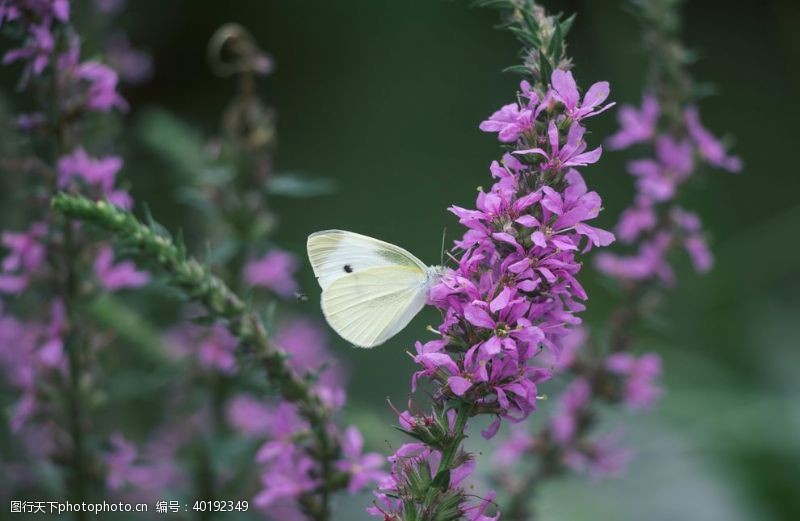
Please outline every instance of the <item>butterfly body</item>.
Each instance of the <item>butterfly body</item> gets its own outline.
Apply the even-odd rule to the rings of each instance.
[[[366,236],[341,230],[326,230],[309,235],[307,245],[309,260],[322,289],[321,306],[326,319],[333,329],[342,337],[358,347],[370,348],[383,343],[403,329],[424,306],[431,288],[439,281],[445,268],[437,266],[427,266],[409,252],[395,245]]]

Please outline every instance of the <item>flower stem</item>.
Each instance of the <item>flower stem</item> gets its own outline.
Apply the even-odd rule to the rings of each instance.
[[[317,521],[323,521],[330,518],[329,491],[337,487],[332,464],[339,452],[338,442],[330,436],[328,426],[330,411],[313,391],[311,382],[298,376],[287,363],[287,355],[269,339],[266,328],[257,314],[220,279],[211,273],[208,268],[186,254],[185,246],[157,232],[153,226],[146,226],[129,213],[102,201],[98,202],[60,192],[52,200],[53,208],[71,219],[89,222],[112,233],[117,239],[138,251],[146,258],[155,262],[170,275],[171,282],[188,296],[204,305],[210,317],[222,321],[231,333],[238,339],[244,354],[252,357],[263,366],[272,384],[276,387],[283,398],[295,404],[301,415],[309,421],[316,444],[314,455],[322,465],[322,480],[319,502],[308,508],[310,516]]]
[[[453,435],[448,446],[444,449],[438,472],[448,472],[452,469],[454,460],[464,438],[466,437],[464,433],[467,421],[471,413],[471,405],[466,402],[462,402],[457,408],[457,414],[453,430]]]

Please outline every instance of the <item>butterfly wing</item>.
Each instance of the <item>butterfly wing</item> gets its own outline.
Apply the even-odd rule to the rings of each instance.
[[[383,343],[404,328],[426,303],[428,279],[426,271],[417,267],[395,265],[374,267],[351,273],[335,280],[322,291],[322,310],[329,324],[342,337],[358,347],[370,348]]]
[[[323,290],[327,288],[336,280],[341,277],[350,275],[370,268],[392,266],[401,266],[424,271],[426,267],[422,262],[409,252],[395,245],[356,233],[339,230],[326,230],[311,234],[308,238],[307,245],[308,256],[315,274]]]

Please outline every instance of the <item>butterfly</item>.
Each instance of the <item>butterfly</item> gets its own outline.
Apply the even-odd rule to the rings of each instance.
[[[307,241],[308,257],[322,290],[321,305],[324,316],[331,327],[343,338],[358,347],[371,348],[383,343],[402,330],[425,305],[430,290],[440,279],[445,270],[442,266],[428,266],[406,250],[395,245],[356,233],[339,230],[326,230],[311,234]]]

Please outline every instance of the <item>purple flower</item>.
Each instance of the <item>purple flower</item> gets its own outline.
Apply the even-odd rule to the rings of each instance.
[[[181,358],[192,355],[200,367],[206,370],[229,375],[237,372],[237,365],[234,353],[239,341],[221,324],[217,324],[211,327],[203,327],[192,324],[186,324],[173,329],[167,335],[167,341],[172,352]]]
[[[389,476],[386,472],[382,470],[385,461],[383,456],[377,453],[371,453],[363,454],[363,437],[355,426],[349,426],[345,431],[342,441],[342,451],[345,458],[336,463],[337,469],[349,475],[348,490],[351,494],[359,492],[369,484],[383,480]]]
[[[548,368],[555,374],[559,374],[569,369],[576,360],[581,350],[584,346],[588,338],[588,334],[587,329],[580,325],[569,329],[571,330],[561,337],[559,352],[545,351],[538,355],[534,361],[539,365]]]
[[[683,241],[683,246],[689,255],[693,266],[698,273],[707,273],[713,267],[714,261],[713,255],[705,238],[700,235],[693,235],[686,237]]]
[[[668,231],[661,231],[649,240],[641,242],[637,254],[625,256],[604,252],[595,256],[595,265],[598,270],[610,276],[623,280],[646,280],[652,278],[658,278],[664,285],[671,286],[674,281],[674,272],[665,258],[672,245],[672,237]]]
[[[244,279],[247,284],[269,289],[283,297],[290,297],[299,289],[293,274],[298,270],[298,263],[294,255],[275,248],[266,253],[261,259],[251,261],[245,266]]]
[[[121,80],[133,85],[138,85],[146,82],[152,77],[153,71],[153,60],[151,55],[145,52],[133,48],[124,33],[118,33],[109,40],[107,47],[106,56],[108,61],[111,66],[118,74]]]
[[[47,230],[45,223],[35,223],[25,232],[2,232],[2,245],[8,251],[0,266],[0,293],[18,294],[27,287],[31,278],[44,267],[46,248],[44,241]]]
[[[37,351],[37,359],[43,365],[50,368],[64,369],[66,361],[64,357],[64,339],[66,320],[66,312],[63,301],[57,298],[53,302],[51,308],[51,316],[50,321],[45,328],[43,332],[43,339]]]
[[[85,104],[88,109],[103,112],[108,112],[114,109],[128,111],[128,104],[118,92],[118,73],[111,68],[101,63],[93,61],[87,61],[78,65],[74,72],[75,77],[88,83],[88,88],[86,94]]]
[[[287,402],[279,402],[271,409],[271,425],[268,439],[260,448],[256,456],[256,461],[265,464],[271,464],[279,459],[288,451],[295,450],[294,437],[308,432],[309,428],[308,423],[298,415],[295,407]]]
[[[24,132],[32,132],[41,127],[47,123],[47,118],[45,114],[41,112],[32,112],[34,113],[22,114],[17,115],[16,122],[17,127]]]
[[[512,103],[502,107],[502,108],[494,113],[486,120],[480,124],[479,129],[485,132],[497,132],[499,141],[508,143],[514,142],[524,133],[530,131],[533,127],[533,111],[528,108],[520,108],[517,103]]]
[[[622,241],[626,243],[630,243],[634,241],[646,232],[652,231],[657,226],[657,221],[652,198],[642,195],[637,195],[634,205],[623,211],[616,229],[617,234]]]
[[[123,497],[140,502],[154,501],[158,495],[167,489],[178,486],[185,482],[185,478],[174,462],[174,450],[157,437],[152,440],[152,446],[146,446],[142,451],[119,432],[114,432],[109,439],[110,449],[103,456],[103,460],[106,466],[106,485],[109,490],[119,493],[128,491]]]
[[[654,137],[658,120],[660,115],[660,106],[658,100],[650,94],[644,94],[642,101],[642,106],[640,110],[630,105],[623,105],[619,110],[617,118],[621,128],[607,140],[607,147],[612,150],[620,150],[637,143],[648,141]]]
[[[137,270],[135,264],[130,261],[124,261],[114,264],[113,260],[114,258],[113,249],[109,246],[104,246],[100,248],[94,263],[94,272],[103,287],[109,291],[114,291],[126,288],[136,288],[149,283],[150,277],[148,273]]]
[[[599,195],[589,190],[575,167],[595,163],[603,152],[599,147],[588,152],[580,120],[607,109],[608,83],[595,84],[581,101],[573,76],[561,70],[552,75],[552,91],[538,94],[528,83],[522,83],[519,103],[506,105],[481,124],[483,131],[498,132],[500,141],[514,143],[512,151],[489,167],[494,183],[488,191],[479,191],[475,209],[450,207],[466,230],[455,244],[459,262],[431,290],[427,299],[443,313],[436,339],[416,343],[415,362],[419,367],[412,377],[412,392],[421,378],[431,380],[433,405],[430,417],[405,412],[399,415],[400,428],[421,442],[403,445],[392,458],[391,479],[381,484],[375,507],[369,511],[386,519],[404,519],[404,508],[424,508],[433,518],[438,507],[451,519],[453,512],[419,497],[414,484],[428,475],[433,480],[442,462],[441,449],[463,436],[463,408],[493,416],[492,422],[480,433],[487,439],[497,434],[503,420],[522,422],[537,408],[538,385],[552,374],[536,358],[545,352],[555,361],[568,343],[567,360],[581,343],[567,338],[581,322],[578,314],[588,296],[576,277],[582,267],[577,255],[593,246],[606,246],[614,240],[613,234],[587,224],[599,215],[602,205]],[[450,482],[442,497],[467,519],[484,521],[498,519],[486,514],[492,496],[477,503],[467,498],[461,483],[472,470],[475,462],[465,453],[458,453],[467,460],[448,461]],[[516,452],[533,445],[532,439],[521,439]],[[570,411],[577,413],[577,397]]]
[[[569,117],[576,121],[599,114],[612,107],[615,103],[610,103],[603,106],[599,106],[608,98],[610,91],[609,83],[605,81],[594,83],[589,89],[581,102],[579,91],[571,72],[557,69],[551,75],[551,82],[553,89],[551,96],[563,104]]]
[[[250,437],[265,437],[270,433],[273,420],[273,409],[264,402],[259,400],[250,394],[240,394],[229,401],[226,407],[226,417],[229,424],[236,430]]]
[[[499,446],[494,452],[493,457],[495,465],[502,467],[510,466],[518,462],[522,456],[533,450],[536,446],[536,440],[531,436],[527,426],[521,424],[512,426],[510,435],[501,441]]]
[[[28,60],[30,63],[30,69],[33,75],[38,75],[42,73],[50,61],[55,46],[55,42],[48,22],[40,25],[30,25],[28,28],[29,34],[29,38],[25,46],[17,49],[13,49],[7,52],[3,57],[2,64],[7,65],[16,61],[23,60]]]
[[[609,371],[625,378],[625,385],[623,399],[626,405],[632,409],[646,409],[651,407],[662,397],[663,391],[657,382],[662,373],[662,365],[660,356],[654,353],[649,353],[636,357],[628,353],[616,353],[608,358],[606,366]]]
[[[317,392],[332,396],[341,395],[329,405],[342,406],[344,401],[344,392],[342,388],[346,382],[346,371],[341,363],[332,359],[328,349],[326,332],[317,323],[305,318],[294,318],[279,324],[274,339],[276,344],[282,348],[289,356],[289,363],[299,374],[314,374],[317,384]]]
[[[682,183],[694,172],[693,148],[688,140],[677,141],[668,136],[661,136],[656,140],[655,145],[656,158],[631,161],[628,165],[629,172],[639,178],[638,183],[639,192],[659,202],[671,199],[674,195],[677,186]]]
[[[551,120],[548,126],[548,132],[550,148],[550,153],[541,148],[533,148],[513,152],[517,154],[533,154],[542,156],[546,161],[542,168],[556,171],[570,167],[592,164],[598,161],[602,153],[602,146],[585,153],[587,146],[583,138],[585,130],[581,125],[575,122],[570,126],[565,145],[559,146],[560,135],[555,123]]]
[[[469,505],[464,509],[464,518],[468,521],[497,521],[500,517],[500,512],[498,511],[492,516],[486,515],[486,511],[493,506],[496,495],[494,491],[490,491],[485,498],[481,498],[477,504]]]
[[[720,141],[703,126],[700,121],[698,109],[694,106],[688,106],[684,112],[684,118],[689,134],[697,146],[702,157],[711,165],[733,172],[739,172],[742,168],[742,162],[740,158],[736,156],[729,155]]]
[[[295,446],[290,444],[290,448],[283,451],[274,461],[267,471],[261,475],[262,489],[254,499],[255,505],[260,509],[268,511],[274,505],[287,500],[296,501],[301,495],[311,492],[319,486],[319,479],[312,477],[312,473],[315,468],[315,462],[310,456],[297,450],[291,450]]]
[[[564,392],[561,397],[556,411],[551,419],[550,427],[554,440],[562,446],[566,446],[572,443],[574,439],[578,425],[579,417],[584,408],[589,404],[592,396],[591,386],[587,380],[581,378],[572,382]]]
[[[132,201],[127,192],[114,188],[116,177],[123,165],[122,159],[117,156],[107,156],[96,159],[89,156],[83,148],[78,148],[70,154],[61,157],[58,162],[59,185],[63,188],[67,188],[74,179],[79,179],[91,187],[98,191],[98,196],[106,199],[113,204],[124,209],[131,209]]]
[[[630,449],[618,445],[622,434],[619,430],[602,436],[592,441],[588,441],[584,447],[573,449],[565,455],[565,463],[571,468],[577,472],[585,473],[596,479],[604,477],[615,477],[620,475],[624,472],[634,455]]]

